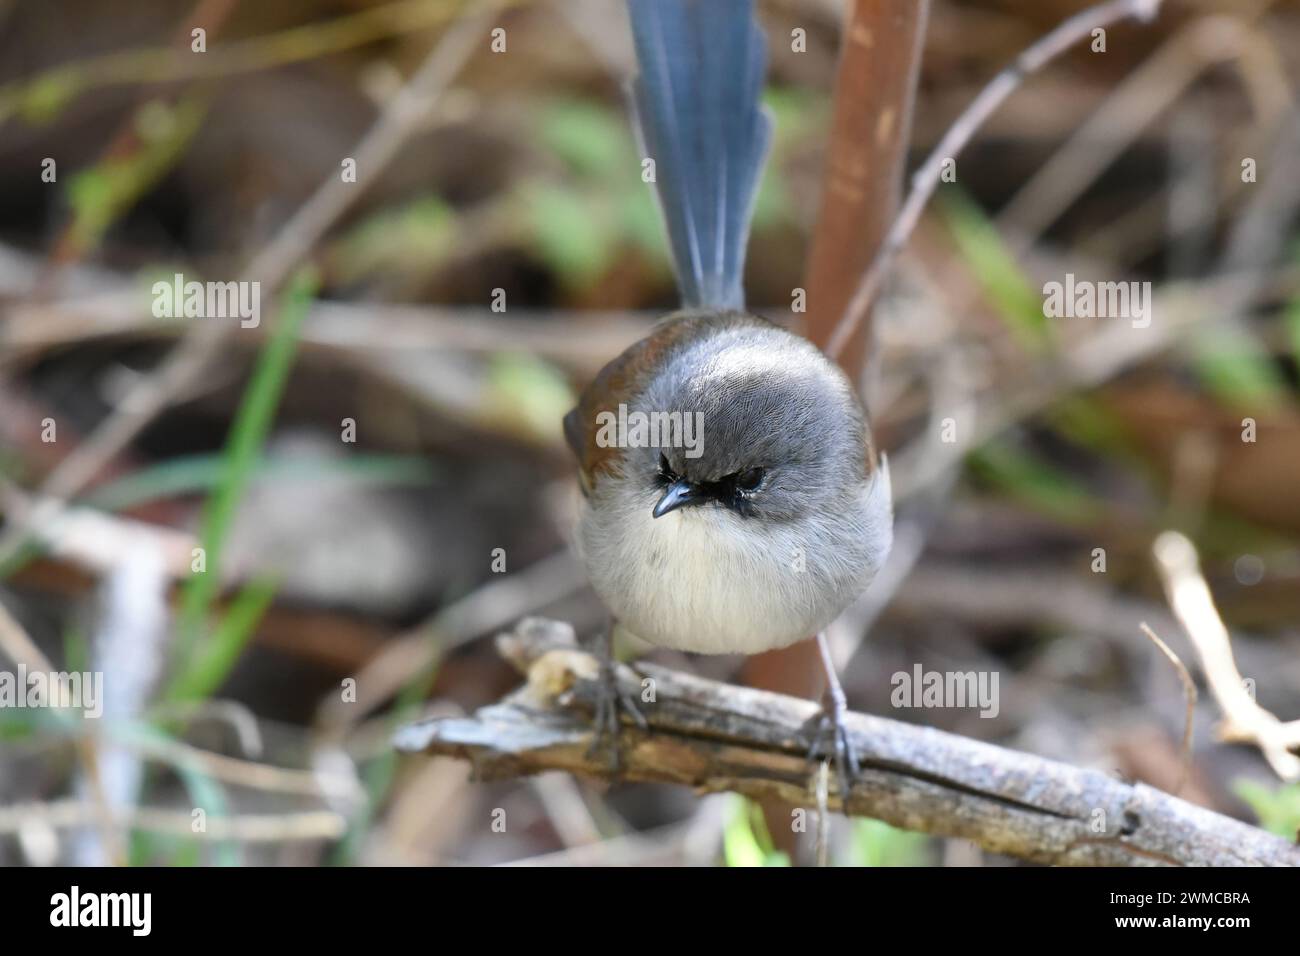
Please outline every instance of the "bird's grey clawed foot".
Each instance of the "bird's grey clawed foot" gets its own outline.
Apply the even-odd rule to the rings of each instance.
[[[822,711],[810,720],[812,741],[808,751],[808,760],[816,762],[833,758],[838,776],[841,798],[846,799],[853,783],[859,775],[860,765],[846,727],[847,706],[843,699],[829,692],[824,699]]]
[[[616,774],[621,770],[621,738],[622,724],[621,715],[625,714],[643,730],[648,729],[648,724],[632,696],[619,684],[616,667],[610,656],[601,659],[601,664],[594,718],[594,736],[587,752],[587,758],[595,758],[604,753],[610,772]]]
[[[847,731],[846,718],[848,713],[847,700],[837,675],[826,633],[817,634],[816,639],[827,682],[827,689],[823,699],[822,711],[809,722],[815,722],[808,760],[834,759],[839,779],[841,799],[846,802],[852,785],[859,773],[860,766]]]

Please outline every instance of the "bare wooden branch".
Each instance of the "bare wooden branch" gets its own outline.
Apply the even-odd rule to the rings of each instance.
[[[1192,805],[1149,787],[935,730],[863,714],[849,714],[848,728],[864,768],[845,800],[832,775],[828,806],[854,815],[869,816],[912,830],[971,840],[987,850],[1042,863],[1073,865],[1300,865],[1300,848],[1254,827]],[[619,667],[618,678],[641,701],[650,731],[624,725],[621,779],[675,783],[704,792],[730,791],[798,806],[814,803],[815,768],[806,760],[806,725],[819,712],[813,702],[717,682],[647,664]],[[526,685],[500,702],[468,716],[425,720],[403,728],[394,740],[399,751],[449,755],[472,761],[479,778],[498,779],[557,769],[588,776],[609,776],[607,762],[588,755],[598,667],[596,659],[575,647],[568,625],[532,618],[497,640],[501,651],[527,675]],[[646,702],[645,688],[653,688],[653,701]]]

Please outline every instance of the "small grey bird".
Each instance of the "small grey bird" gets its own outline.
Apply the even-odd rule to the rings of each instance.
[[[750,0],[628,0],[641,74],[633,88],[644,152],[656,161],[656,185],[685,307],[604,367],[565,419],[565,434],[577,458],[585,497],[576,538],[592,584],[622,628],[655,645],[702,653],[758,653],[817,636],[831,687],[823,730],[832,731],[842,784],[857,767],[841,724],[846,705],[826,649],[823,630],[864,590],[888,555],[892,539],[892,500],[887,465],[875,452],[862,408],[846,376],[808,340],[744,311],[741,281],[752,203],[770,138],[770,122],[759,106],[766,52]],[[607,731],[617,732],[619,703],[611,690],[598,718]]]
[[[602,371],[569,418],[570,429],[600,421],[601,412],[669,413],[668,422],[697,414],[704,425],[697,458],[681,447],[600,447],[595,426],[571,436],[587,495],[578,530],[579,548],[594,587],[626,630],[656,645],[703,653],[756,653],[785,646],[821,632],[866,587],[889,549],[892,523],[889,475],[874,461],[862,410],[844,374],[807,340],[744,312],[673,315]]]

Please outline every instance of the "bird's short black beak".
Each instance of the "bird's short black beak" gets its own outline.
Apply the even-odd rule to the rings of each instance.
[[[652,512],[653,518],[658,518],[681,507],[700,504],[706,500],[705,494],[684,479],[677,479],[668,486]]]

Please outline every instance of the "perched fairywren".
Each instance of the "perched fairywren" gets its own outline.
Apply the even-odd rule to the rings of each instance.
[[[770,120],[759,105],[766,67],[765,43],[749,0],[628,0],[640,74],[632,87],[644,155],[654,160],[655,180],[684,307],[602,369],[564,421],[567,439],[577,457],[585,500],[577,532],[578,547],[593,586],[623,629],[653,644],[700,653],[757,653],[818,636],[832,691],[825,726],[833,729],[841,773],[854,766],[840,723],[845,707],[821,632],[864,590],[884,561],[893,540],[889,472],[874,450],[864,412],[847,377],[808,340],[743,311],[742,272],[752,206],[770,140]],[[617,697],[597,715],[604,731],[618,731]]]

